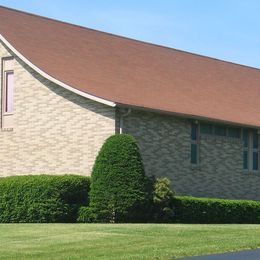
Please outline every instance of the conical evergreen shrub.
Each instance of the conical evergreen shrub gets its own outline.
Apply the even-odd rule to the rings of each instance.
[[[90,221],[103,222],[142,222],[146,220],[148,212],[147,206],[149,205],[150,197],[148,180],[145,175],[144,168],[138,146],[135,140],[132,136],[125,134],[116,134],[107,139],[100,151],[96,159],[93,169],[90,196],[90,205],[89,212],[91,212]]]

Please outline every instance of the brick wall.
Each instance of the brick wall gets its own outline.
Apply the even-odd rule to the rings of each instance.
[[[178,118],[170,115],[141,111],[133,111],[130,115],[124,118],[124,132],[134,135],[139,143],[147,174],[152,175],[169,177],[172,181],[175,191],[180,195],[189,195],[203,197],[211,197],[243,199],[255,199],[260,200],[260,173],[243,173],[242,140],[227,137],[209,136],[204,135],[200,136],[199,155],[199,165],[195,167],[190,165],[190,120]]]
[[[74,173],[78,174],[89,175],[94,161],[98,151],[106,138],[115,132],[115,112],[113,108],[87,99],[64,89],[43,78],[17,58],[14,63],[14,72],[15,76],[13,128],[13,131],[5,131],[0,128],[0,176],[20,174],[53,173],[53,174]],[[10,55],[4,46],[0,42],[0,57],[5,57]]]

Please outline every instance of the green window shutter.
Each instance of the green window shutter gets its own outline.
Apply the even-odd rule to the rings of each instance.
[[[191,144],[191,164],[197,164],[197,144]]]

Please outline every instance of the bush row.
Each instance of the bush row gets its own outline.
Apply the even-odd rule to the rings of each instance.
[[[36,222],[41,223],[52,222],[75,222],[76,220],[79,207],[88,203],[88,195],[90,184],[90,179],[86,177],[74,175],[54,176],[44,175],[24,176],[4,177],[0,178],[0,222],[3,223],[25,222],[29,223]]]
[[[53,176],[45,175],[37,176],[24,176],[6,177],[0,178],[0,222],[4,223],[21,222],[34,223],[55,222],[91,222],[96,221],[96,212],[91,208],[87,207],[88,203],[88,196],[90,188],[90,178],[76,175]],[[169,182],[164,177],[155,182],[154,188],[153,201],[151,201],[150,218],[146,221],[153,222],[188,223],[203,223],[207,224],[224,223],[245,223],[260,224],[260,202],[247,200],[233,200],[176,196],[175,198],[169,188]]]
[[[255,224],[260,223],[260,201],[240,200],[215,199],[209,198],[203,198],[187,197],[175,197],[173,203],[173,208],[174,213],[173,222],[182,223],[192,223],[213,224],[230,223],[251,224]]]
[[[175,197],[173,201],[170,203],[171,207],[166,207],[155,210],[149,222],[170,223],[179,223],[202,224],[250,224],[260,224],[260,202],[247,200],[234,200],[216,199],[206,198],[184,197]],[[78,222],[91,222],[93,218],[90,217],[92,212],[90,212],[88,207],[81,207],[79,213]]]

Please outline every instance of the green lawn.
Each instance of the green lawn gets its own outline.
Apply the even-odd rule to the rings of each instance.
[[[260,247],[260,225],[188,225],[176,224],[172,225],[162,224],[99,224],[0,224],[0,259],[110,259],[167,259],[184,256],[193,255],[199,255],[220,252],[236,251],[243,249],[248,249]]]

